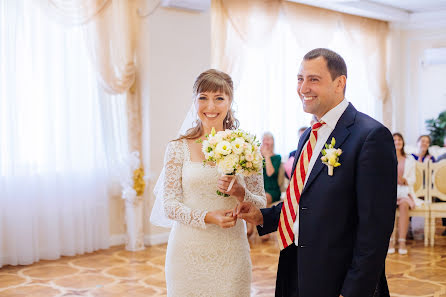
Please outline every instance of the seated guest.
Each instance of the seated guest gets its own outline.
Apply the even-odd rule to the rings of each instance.
[[[438,157],[436,161],[439,162],[442,160],[446,160],[446,153],[443,154],[439,156]],[[446,218],[442,218],[442,225],[446,227],[446,222]],[[446,149],[446,134],[443,140],[443,147],[445,147]],[[442,233],[442,236],[446,236],[446,228],[445,229]],[[439,198],[434,198],[437,199]]]
[[[404,146],[405,145],[403,137],[400,133],[394,133],[393,136],[398,162],[397,200],[397,206],[399,210],[399,216],[397,224],[398,226],[397,230],[398,234],[398,254],[407,254],[406,239],[409,223],[409,209],[415,208],[415,201],[417,200],[414,193],[413,186],[416,180],[415,169],[416,162],[412,156],[405,155]],[[389,246],[388,253],[395,253],[395,234],[392,234]]]
[[[281,156],[274,153],[274,137],[269,131],[263,134],[260,150],[265,160],[265,167],[263,168],[264,184],[267,200],[267,205],[280,200],[281,192],[280,187],[278,183],[278,178],[279,170],[281,163]]]
[[[285,173],[285,177],[288,179],[292,178],[291,177],[291,173],[292,167],[294,163],[296,150],[290,152],[289,157],[287,161],[284,165]],[[308,127],[300,127],[298,131],[298,137],[300,138],[303,133]]]
[[[435,162],[435,157],[431,156],[428,149],[431,144],[431,139],[429,135],[422,135],[418,138],[417,143],[417,154],[412,154],[412,155],[415,159],[416,160],[420,162],[426,162],[429,160],[433,160],[431,161]]]
[[[271,132],[265,132],[262,137],[262,143],[260,147],[261,153],[264,158],[265,162],[265,167],[263,168],[264,186],[267,199],[267,206],[270,206],[272,203],[280,200],[281,192],[278,180],[279,169],[281,164],[281,156],[274,153],[274,138]],[[254,230],[254,226],[247,222],[247,236],[255,235]],[[269,236],[264,236],[261,240],[268,240]]]

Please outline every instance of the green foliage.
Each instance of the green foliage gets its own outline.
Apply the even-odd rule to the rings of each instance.
[[[438,118],[430,119],[426,120],[426,126],[432,140],[432,145],[444,146],[443,145],[444,138],[446,134],[446,111],[444,111],[439,114]]]

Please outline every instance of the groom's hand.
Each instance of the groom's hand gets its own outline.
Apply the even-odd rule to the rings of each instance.
[[[263,216],[260,210],[253,204],[249,202],[242,202],[240,203],[239,203],[234,211],[234,216],[235,216],[240,219],[244,219],[247,222],[256,225],[262,225],[263,223]]]

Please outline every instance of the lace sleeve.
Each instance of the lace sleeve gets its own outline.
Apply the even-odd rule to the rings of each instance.
[[[263,174],[256,174],[246,177],[244,177],[245,185],[246,183],[244,201],[250,202],[254,203],[257,207],[262,208],[266,207],[266,197],[264,187]]]
[[[184,158],[184,150],[180,141],[174,141],[169,143],[166,151],[164,165],[165,173],[165,177],[163,185],[164,195],[164,210],[165,214],[168,218],[179,222],[185,224],[204,229],[207,228],[204,221],[207,211],[196,209],[192,209],[186,206],[183,202],[182,177],[182,170]]]

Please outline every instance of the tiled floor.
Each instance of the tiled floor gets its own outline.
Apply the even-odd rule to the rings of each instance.
[[[166,296],[166,291],[164,277],[164,265],[166,245],[150,247],[143,251],[134,253],[125,251],[122,246],[116,247],[107,250],[75,257],[65,257],[56,261],[43,261],[27,266],[7,266],[0,269],[0,297],[17,297],[26,296],[39,297],[62,296],[66,297],[81,296],[97,297],[150,296]],[[446,237],[442,237],[437,234],[435,248],[425,248],[421,241],[409,241],[409,255],[389,255],[387,262],[387,272],[391,295],[397,297],[403,296],[446,297]],[[278,257],[278,249],[274,241],[262,242],[258,239],[252,246],[253,277],[252,296],[273,296],[277,261]],[[437,227],[437,232],[442,231]]]

